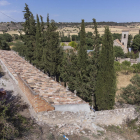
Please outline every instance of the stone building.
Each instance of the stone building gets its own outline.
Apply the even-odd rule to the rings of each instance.
[[[123,30],[122,33],[121,42],[123,46],[124,44],[124,49],[123,47],[124,53],[128,53],[128,50],[127,45],[128,41],[129,31],[127,30]]]
[[[127,46],[128,39],[129,31],[123,30],[122,33],[121,41],[119,41],[119,39],[114,40],[113,42],[113,46],[119,46],[123,49],[124,53],[128,53],[128,49]]]

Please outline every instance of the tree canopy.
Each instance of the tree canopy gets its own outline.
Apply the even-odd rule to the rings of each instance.
[[[117,57],[124,57],[124,53],[122,48],[118,46],[114,46],[113,50],[114,48],[114,53],[117,61]]]

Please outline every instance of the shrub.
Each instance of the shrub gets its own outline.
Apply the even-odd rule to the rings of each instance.
[[[140,72],[140,63],[136,64],[133,64],[132,67],[134,70],[133,72],[138,73]]]
[[[14,40],[18,40],[19,39],[19,35],[17,34],[13,34],[13,36]]]
[[[10,48],[8,44],[7,44],[5,40],[2,40],[0,44],[0,49],[3,50],[10,50]]]
[[[23,106],[19,103],[19,99],[17,96],[16,98],[8,103],[6,102],[8,101],[0,101],[0,139],[7,140],[13,140],[15,138],[19,138],[19,137],[21,138],[25,133],[29,132],[30,129],[32,125],[32,121],[28,118],[26,118],[18,114],[19,111],[22,110]],[[10,96],[9,98],[11,99]]]
[[[128,58],[135,59],[139,57],[139,52],[136,53],[136,54],[133,52],[129,52],[125,54],[125,58]]]
[[[126,103],[133,104],[139,104],[140,102],[140,87],[139,89],[140,85],[140,77],[137,73],[130,81],[132,83],[127,86],[128,87],[122,88],[122,92],[121,97]]]
[[[124,70],[125,74],[129,74],[128,73],[133,71],[133,67],[129,66],[131,65],[131,62],[129,61],[123,61],[121,65],[121,70]]]
[[[13,45],[15,46],[11,49],[19,53],[19,55],[24,56],[25,52],[24,54],[25,50],[25,46],[26,47],[23,42],[18,41]]]
[[[9,42],[13,41],[12,36],[10,34],[6,33],[5,33],[1,36],[3,36],[3,40],[7,41],[5,42]]]
[[[131,63],[130,61],[126,61],[126,60],[122,62],[122,66],[123,65],[130,67]]]
[[[118,61],[114,61],[114,67],[116,72],[120,71],[121,69],[121,65]]]
[[[124,53],[122,48],[118,46],[114,46],[113,48],[116,59],[117,61],[117,57],[124,57]]]

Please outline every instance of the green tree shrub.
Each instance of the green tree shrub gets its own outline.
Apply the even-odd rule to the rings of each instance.
[[[76,49],[79,49],[77,48],[78,46],[78,44],[74,41],[71,41],[68,45]]]
[[[139,57],[139,52],[136,53],[136,54],[132,51],[133,52],[129,52],[124,55],[126,59],[127,58],[135,59]]]
[[[140,77],[137,73],[130,81],[132,83],[127,86],[128,87],[122,88],[122,93],[120,97],[127,103],[130,104],[138,104],[139,106],[140,102]]]
[[[121,65],[118,61],[114,61],[114,67],[116,72],[121,71]]]
[[[133,63],[132,68],[134,68],[134,71],[132,72],[137,73],[139,73],[140,71],[140,63],[136,64],[134,64]]]
[[[124,71],[125,74],[129,74],[129,72],[133,72],[133,67],[129,66],[131,65],[131,62],[130,61],[126,61],[126,60],[122,62],[121,66],[121,70]]]
[[[2,40],[0,44],[0,49],[3,50],[10,50],[10,48],[8,44],[7,44],[5,40]]]
[[[99,60],[99,68],[97,76],[97,81],[95,95],[96,99],[96,103],[98,110],[108,110],[113,108],[115,102],[116,84],[116,76],[114,66],[114,55],[113,44],[113,40],[112,35],[109,29],[109,27],[105,27],[105,33],[103,37],[101,55],[100,53]]]
[[[114,46],[113,50],[114,48],[114,53],[117,61],[117,57],[124,57],[124,53],[122,48],[118,46]]]
[[[133,50],[140,50],[140,35],[138,34],[139,35],[135,35],[133,41],[132,46]]]

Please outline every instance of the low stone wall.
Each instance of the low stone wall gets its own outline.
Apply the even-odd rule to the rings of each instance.
[[[130,61],[130,58],[125,58],[123,59],[119,59],[119,62],[122,63],[124,61]]]
[[[70,134],[74,133],[78,133],[84,130],[84,129],[88,129],[92,131],[92,132],[96,132],[98,130],[103,131],[105,130],[98,126],[97,126],[98,124],[103,125],[120,125],[126,122],[127,119],[131,119],[130,120],[134,119],[139,115],[135,112],[135,108],[133,107],[129,107],[131,108],[122,108],[118,109],[101,111],[91,112],[70,112],[52,111],[48,112],[38,113],[37,117],[39,122],[46,124],[48,124],[51,126],[56,126],[56,125],[60,128],[60,132],[64,132]]]
[[[99,111],[95,112],[95,116],[94,121],[95,124],[108,125],[119,125],[123,123],[129,118],[130,120],[134,119],[139,115],[135,112],[135,108],[133,107],[129,107],[131,108],[124,108],[111,110]]]
[[[18,81],[18,85],[19,87],[26,96],[36,113],[38,112],[47,111],[51,111],[55,109],[55,108],[43,99],[32,90],[25,81],[21,78],[19,74],[17,75]]]

